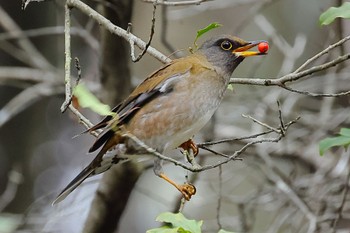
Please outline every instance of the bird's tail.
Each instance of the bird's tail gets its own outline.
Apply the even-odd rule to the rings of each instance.
[[[63,190],[56,198],[53,202],[52,205],[54,205],[62,201],[73,191],[87,178],[91,175],[93,174],[95,169],[90,165],[88,166],[73,179]]]
[[[128,159],[118,158],[118,150],[109,150],[112,146],[108,143],[104,145],[104,146],[89,165],[82,170],[63,190],[57,197],[53,202],[52,205],[56,204],[62,201],[73,191],[86,179],[91,176],[99,174],[104,172],[110,168],[113,164],[116,164],[123,160],[127,160]]]
[[[121,142],[121,138],[119,135],[115,135],[112,130],[107,130],[107,132],[102,134],[103,135],[96,140],[99,141],[103,141],[96,144],[98,144],[97,148],[103,145],[102,149],[98,153],[91,163],[70,182],[57,197],[52,204],[57,204],[63,200],[73,191],[86,179],[90,176],[102,173],[109,169],[112,165],[118,163],[121,159],[118,158],[118,150],[116,151],[111,150],[113,147]]]

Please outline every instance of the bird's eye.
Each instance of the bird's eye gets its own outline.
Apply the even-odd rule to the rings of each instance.
[[[221,43],[221,48],[224,50],[230,50],[232,47],[232,43],[229,41],[226,40]]]

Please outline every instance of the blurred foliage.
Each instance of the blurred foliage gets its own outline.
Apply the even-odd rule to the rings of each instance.
[[[201,231],[201,227],[203,223],[203,221],[199,221],[191,220],[187,219],[182,213],[176,213],[165,212],[163,213],[159,214],[155,221],[166,223],[168,224],[160,228],[152,229],[147,231],[147,233],[200,233]]]
[[[74,89],[73,95],[77,98],[78,105],[83,108],[88,108],[102,116],[113,115],[116,114],[112,112],[110,107],[107,105],[100,102],[99,99],[88,90],[85,85],[81,84],[78,84]]]
[[[321,25],[328,25],[332,23],[336,18],[350,18],[350,2],[345,2],[339,7],[330,7],[330,8],[320,15],[319,21]]]
[[[203,222],[203,221],[190,220],[185,217],[182,213],[177,213],[163,212],[165,213],[161,213],[157,218],[156,221],[164,223],[166,223],[166,225],[159,228],[152,229],[147,231],[147,233],[200,233]],[[218,233],[234,233],[232,232],[226,231],[221,229]]]
[[[1,215],[0,216],[0,232],[3,233],[7,233],[14,232],[16,229],[21,223],[21,218],[19,215],[11,214],[3,214]]]
[[[346,148],[349,146],[350,142],[350,129],[348,128],[341,128],[340,133],[339,131],[339,136],[333,137],[329,137],[324,139],[320,141],[319,146],[319,151],[320,155],[322,155],[324,154],[326,150],[328,150],[333,147],[339,146],[343,146]]]

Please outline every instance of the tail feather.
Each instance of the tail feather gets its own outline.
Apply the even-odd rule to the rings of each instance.
[[[90,164],[81,171],[63,190],[57,197],[53,202],[52,205],[56,204],[62,201],[82,183],[86,179],[91,176],[99,174],[104,172],[108,170],[112,165],[117,163],[121,160],[124,160],[118,158],[118,151],[109,151],[112,146],[115,145],[113,141],[109,140],[103,147]]]
[[[63,190],[56,198],[53,202],[52,205],[54,205],[62,201],[73,191],[87,178],[94,173],[94,169],[91,165],[91,164],[87,167],[74,178]]]
[[[52,204],[57,204],[63,200],[73,191],[86,179],[91,176],[104,172],[110,168],[113,164],[118,163],[121,159],[118,158],[118,150],[109,152],[113,148],[120,143],[122,139],[119,135],[115,135],[113,130],[108,130],[99,137],[89,151],[90,152],[95,150],[103,145],[102,149],[98,153],[91,163],[70,182],[57,197]]]

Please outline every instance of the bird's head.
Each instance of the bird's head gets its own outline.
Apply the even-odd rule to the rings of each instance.
[[[211,64],[220,69],[221,71],[230,76],[235,69],[244,59],[246,57],[250,56],[263,55],[267,54],[266,52],[254,51],[247,51],[250,49],[258,45],[263,42],[267,42],[262,40],[256,41],[246,41],[236,37],[228,35],[221,35],[212,38],[204,42],[198,50],[198,52],[203,53]]]

